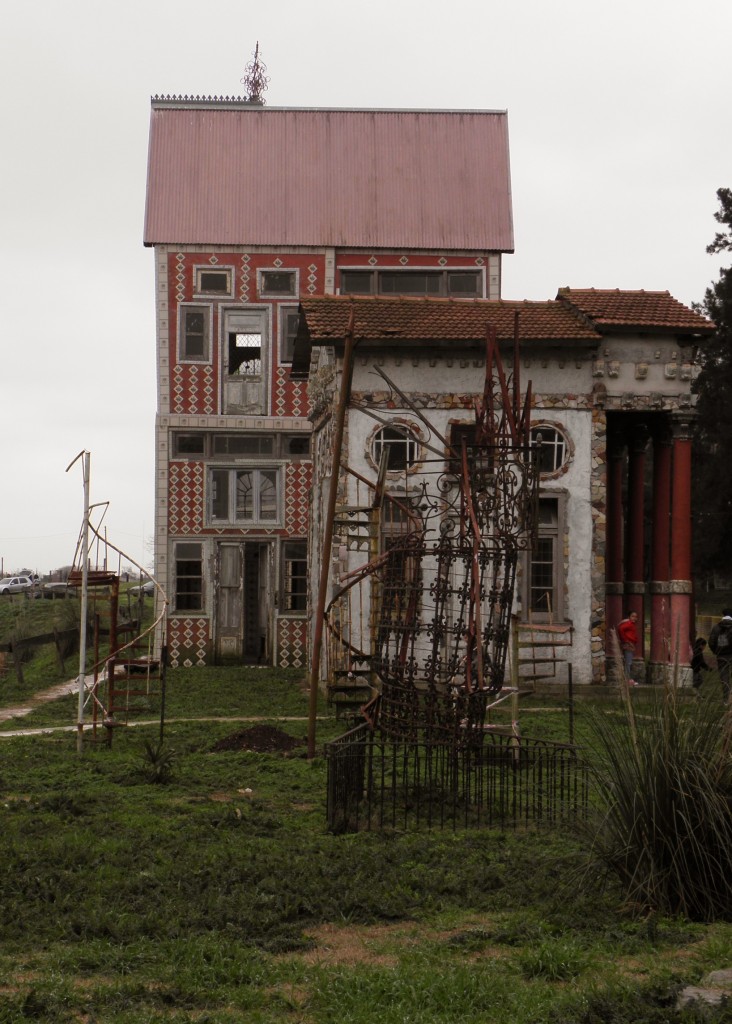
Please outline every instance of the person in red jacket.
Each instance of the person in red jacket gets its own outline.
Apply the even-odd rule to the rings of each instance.
[[[625,676],[629,686],[636,686],[639,684],[631,678],[632,665],[634,660],[639,639],[637,625],[638,617],[637,612],[633,611],[617,625],[617,633],[623,656]]]

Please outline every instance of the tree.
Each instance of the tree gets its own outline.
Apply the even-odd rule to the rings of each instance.
[[[722,267],[718,280],[707,289],[703,302],[696,308],[716,323],[717,333],[702,345],[699,353],[700,373],[695,383],[698,415],[694,441],[693,483],[694,489],[694,557],[697,578],[708,578],[715,572],[732,578],[732,267]],[[725,229],[716,233],[714,240],[706,249],[709,254],[732,251],[732,189],[720,188],[716,193],[721,207],[713,216]]]

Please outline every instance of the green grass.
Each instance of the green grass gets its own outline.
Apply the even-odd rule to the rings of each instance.
[[[24,702],[34,694],[76,676],[79,670],[78,637],[66,642],[62,668],[54,643],[24,649],[22,664],[22,679],[18,675],[13,657],[10,653],[0,653],[0,702],[3,706]],[[70,589],[62,599],[49,600],[23,593],[3,596],[0,600],[0,645],[20,639],[73,629],[77,635],[79,628],[80,604],[75,592]],[[128,600],[124,586],[119,597],[120,620],[137,615],[138,605],[137,600]],[[107,602],[92,595],[90,603],[90,623],[98,610],[103,628],[108,606]],[[143,626],[152,622],[153,601],[146,599],[143,610]],[[93,644],[90,637],[86,662],[87,670],[92,669],[94,658]],[[103,642],[99,650],[102,655],[107,649]]]
[[[157,745],[157,726],[116,731],[112,748],[90,744],[77,756],[73,732],[0,741],[0,1021],[93,1022],[257,1022],[439,1024],[450,1022],[620,1022],[681,1024],[691,1020],[672,1009],[677,988],[732,959],[732,925],[691,923],[679,918],[636,918],[623,910],[621,888],[604,873],[590,874],[583,839],[572,833],[533,830],[330,835],[324,830],[326,765],[304,758],[307,704],[301,673],[229,668],[171,671],[165,749],[172,753],[165,785],[151,779],[147,744]],[[240,719],[261,715],[303,742],[289,755],[214,750],[215,742],[246,726]],[[530,713],[532,732],[562,730],[564,711]],[[343,728],[327,716],[318,725],[318,746]],[[235,721],[194,721],[227,714]]]

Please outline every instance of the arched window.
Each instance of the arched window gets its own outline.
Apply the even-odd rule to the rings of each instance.
[[[568,457],[568,442],[564,435],[557,428],[546,424],[531,427],[531,440],[534,445],[541,441],[539,469],[541,474],[551,474],[556,472],[564,466]]]
[[[371,452],[374,463],[378,467],[381,461],[382,452],[387,451],[387,470],[392,471],[405,471],[419,461],[420,451],[419,441],[415,433],[402,423],[381,427],[373,436],[371,448]]]

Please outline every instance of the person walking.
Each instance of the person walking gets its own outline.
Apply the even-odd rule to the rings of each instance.
[[[617,633],[623,656],[625,677],[628,685],[633,686],[640,685],[631,677],[632,667],[639,640],[637,624],[638,618],[637,612],[633,611],[617,625]]]
[[[723,698],[726,703],[730,694],[730,679],[732,671],[732,610],[728,608],[723,610],[722,617],[712,629],[709,636],[709,647],[716,658],[722,688]]]

